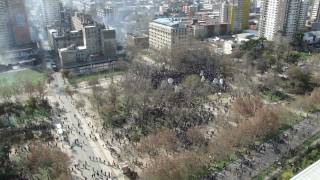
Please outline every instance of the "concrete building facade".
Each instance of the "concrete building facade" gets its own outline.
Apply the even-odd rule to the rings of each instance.
[[[311,12],[310,20],[313,22],[320,22],[320,0],[314,0],[312,7]]]
[[[105,27],[104,25],[94,21],[88,16],[84,14],[80,13],[76,13],[72,18],[73,29],[76,30],[66,32],[60,31],[53,29],[48,30],[49,38],[49,43],[52,49],[53,49],[59,54],[60,62],[62,68],[73,68],[86,66],[90,66],[90,64],[99,62],[103,63],[116,59],[117,53],[116,33],[114,29],[110,29]],[[89,68],[84,68],[87,70]]]
[[[191,42],[192,33],[190,32],[190,28],[187,27],[187,25],[183,24],[180,20],[172,18],[160,18],[152,21],[149,25],[149,44],[150,48],[157,50],[167,49],[169,52],[173,52],[180,49],[185,49],[190,46]]]
[[[284,19],[283,35],[288,37],[291,38],[293,37],[295,33],[303,31],[306,24],[307,16],[309,5],[309,0],[288,0],[287,2],[286,11]]]

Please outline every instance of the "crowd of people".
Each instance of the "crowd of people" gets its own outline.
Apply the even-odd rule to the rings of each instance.
[[[62,93],[55,99],[56,109],[58,109],[57,117],[60,121],[63,131],[61,134],[57,133],[57,146],[61,148],[63,151],[71,156],[73,161],[70,170],[73,175],[81,179],[114,179],[120,171],[119,164],[113,158],[106,155],[104,151],[112,147],[112,143],[113,139],[110,139],[111,143],[107,141],[105,144],[101,139],[105,136],[101,134],[99,129],[93,124],[97,117],[92,113],[90,114],[83,106],[77,109],[75,97]]]

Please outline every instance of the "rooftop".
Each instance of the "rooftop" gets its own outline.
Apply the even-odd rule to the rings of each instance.
[[[312,36],[320,36],[320,31],[308,31],[310,32],[306,32],[305,35]]]
[[[181,21],[179,19],[175,18],[159,18],[154,20],[153,21],[153,22],[167,26],[172,27],[174,27],[179,26],[179,25]]]

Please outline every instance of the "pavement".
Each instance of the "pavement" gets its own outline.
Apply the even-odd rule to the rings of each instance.
[[[275,163],[280,163],[281,159],[285,154],[289,153],[301,145],[307,140],[316,134],[320,132],[320,122],[318,117],[313,116],[309,116],[302,121],[291,128],[287,130],[280,136],[280,140],[276,141],[274,140],[270,140],[264,143],[257,147],[248,154],[239,159],[234,161],[228,165],[227,165],[225,169],[219,172],[213,173],[204,180],[231,180],[252,179],[257,176],[266,169]]]
[[[102,141],[97,129],[93,124],[94,115],[89,114],[83,110],[76,109],[74,100],[64,91],[65,83],[60,73],[54,73],[53,75],[54,79],[49,86],[48,91],[48,97],[53,106],[57,101],[64,112],[58,114],[58,122],[61,122],[64,133],[58,138],[60,139],[58,146],[72,158],[72,165],[70,169],[75,180],[76,179],[127,179],[125,175],[123,175],[119,167],[119,162],[114,158],[113,158],[109,149],[111,145]]]

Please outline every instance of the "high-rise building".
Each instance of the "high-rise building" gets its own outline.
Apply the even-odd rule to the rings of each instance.
[[[314,0],[312,7],[311,15],[310,20],[313,22],[320,22],[320,0]]]
[[[42,0],[41,7],[42,10],[43,22],[45,26],[49,26],[55,23],[55,22],[60,21],[61,15],[61,1],[59,0]]]
[[[239,11],[239,15],[240,19],[239,20],[241,24],[241,30],[248,29],[249,27],[249,22],[250,6],[250,0],[238,0]]]
[[[223,23],[228,23],[230,18],[229,15],[230,15],[229,11],[231,7],[230,6],[229,2],[227,1],[221,3],[220,12],[220,22]]]
[[[260,11],[261,15],[260,13],[259,29],[258,33],[260,37],[263,37],[270,41],[274,39],[275,36],[278,31],[282,30],[282,26],[285,14],[284,11],[286,5],[285,1],[279,0],[264,0],[263,2],[262,0],[262,5]]]
[[[279,33],[290,38],[292,38],[294,34],[303,30],[305,26],[306,21],[309,2],[308,0],[263,0],[262,5],[259,26],[259,33],[258,33],[260,37],[264,37],[268,40],[274,40],[276,34]]]
[[[9,28],[9,15],[7,3],[7,0],[0,0],[0,51],[5,48],[9,47],[9,46],[11,42],[10,36],[11,38],[11,36]]]
[[[220,15],[220,20],[231,24],[231,30],[234,31],[239,31],[244,30],[249,28],[249,24],[250,4],[250,0],[234,0],[227,2],[223,2],[221,6]]]
[[[28,19],[26,11],[25,4],[24,0],[9,0],[8,3],[9,16],[10,20],[10,24],[15,45],[22,45],[26,44],[31,43],[31,40],[29,28]]]
[[[284,20],[284,24],[283,31],[282,31],[284,36],[293,37],[294,34],[303,30],[305,26],[307,18],[307,14],[309,6],[309,0],[288,0],[286,8],[286,15]]]

